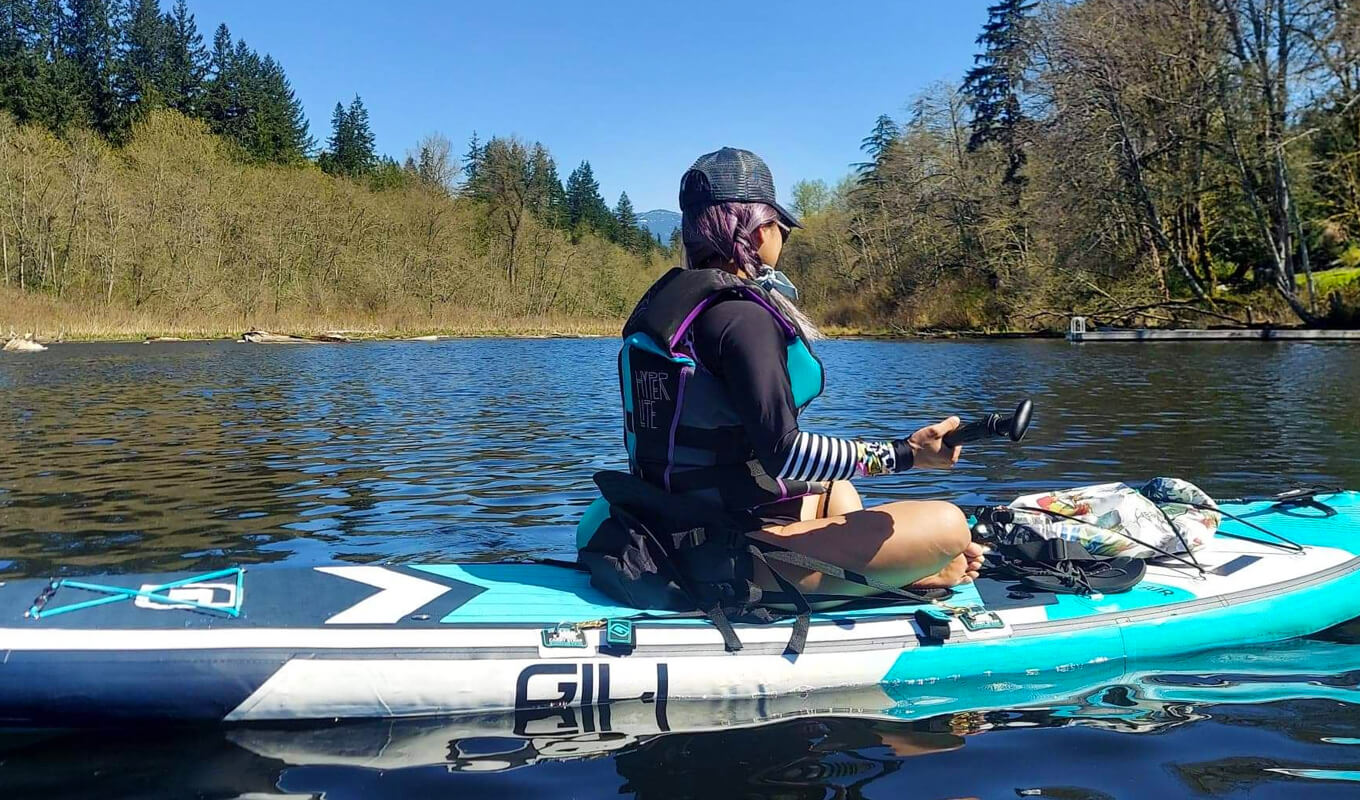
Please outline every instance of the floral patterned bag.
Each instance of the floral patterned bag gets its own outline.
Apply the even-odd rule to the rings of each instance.
[[[1079,543],[1093,555],[1153,558],[1169,553],[1181,554],[1202,549],[1218,529],[1221,519],[1213,499],[1192,483],[1176,478],[1157,478],[1138,489],[1123,483],[1111,483],[1023,496],[1010,503],[1015,519],[1008,536],[1058,538]]]

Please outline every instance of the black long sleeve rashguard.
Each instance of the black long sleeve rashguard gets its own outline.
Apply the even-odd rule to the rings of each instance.
[[[786,360],[786,339],[783,330],[767,310],[752,301],[726,300],[707,308],[694,323],[692,334],[693,353],[701,366],[722,380],[758,458],[769,474],[785,479],[819,481],[847,479],[855,475],[872,475],[903,471],[912,465],[911,452],[904,439],[891,442],[854,440],[825,436],[800,430]]]

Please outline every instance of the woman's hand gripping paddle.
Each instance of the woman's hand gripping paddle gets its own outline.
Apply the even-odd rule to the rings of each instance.
[[[952,417],[919,430],[907,439],[914,458],[913,465],[918,467],[950,469],[957,461],[963,444],[994,437],[1005,437],[1014,442],[1020,442],[1027,432],[1032,416],[1032,401],[1026,399],[1019,404],[1013,414],[1007,417],[993,412],[984,418],[962,425],[958,417]]]

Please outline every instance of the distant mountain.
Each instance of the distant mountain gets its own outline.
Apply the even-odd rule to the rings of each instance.
[[[638,224],[647,230],[655,237],[659,235],[663,244],[669,244],[671,235],[681,224],[681,214],[670,210],[656,209],[638,215]]]

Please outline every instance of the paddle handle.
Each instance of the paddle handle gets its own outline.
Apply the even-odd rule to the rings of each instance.
[[[1008,416],[992,413],[978,420],[965,424],[945,435],[942,443],[947,447],[953,447],[991,437],[1005,437],[1014,442],[1019,442],[1024,436],[1029,426],[1032,412],[1032,402],[1027,399],[1020,402],[1013,414]]]
[[[989,437],[999,418],[998,414],[993,413],[982,419],[967,423],[945,435],[943,442],[946,447],[953,447],[980,440]]]

